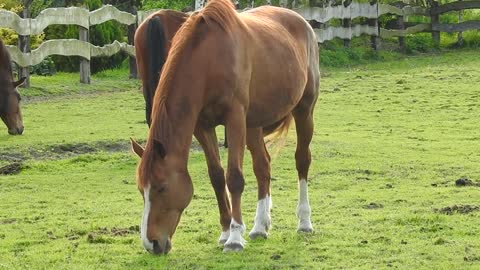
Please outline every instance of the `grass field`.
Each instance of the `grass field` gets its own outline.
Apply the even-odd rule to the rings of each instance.
[[[23,90],[25,132],[23,136],[8,136],[5,127],[0,134],[0,166],[15,163],[22,163],[18,174],[0,176],[0,269],[480,269],[480,109],[480,54],[477,50],[409,58],[396,61],[363,65],[348,69],[323,69],[320,99],[315,112],[316,131],[311,148],[313,161],[310,172],[310,198],[315,234],[297,234],[295,211],[297,200],[297,186],[294,160],[295,134],[293,127],[282,150],[272,149],[273,162],[272,167],[273,225],[268,240],[249,241],[244,252],[224,255],[216,243],[220,231],[216,201],[208,179],[204,158],[196,143],[192,147],[189,166],[195,189],[194,199],[184,214],[173,240],[173,249],[167,256],[157,257],[146,253],[140,241],[138,229],[144,204],[135,184],[136,157],[129,152],[128,138],[132,136],[144,141],[147,133],[144,117],[144,104],[138,82],[125,80],[126,72],[106,72],[95,77],[91,86],[78,85],[78,74],[59,74],[48,78],[32,77],[32,84],[35,88]],[[256,184],[251,167],[250,157],[246,155],[245,164],[246,184],[243,209],[247,230],[251,230],[256,204]],[[466,186],[456,186],[456,179],[467,178]]]

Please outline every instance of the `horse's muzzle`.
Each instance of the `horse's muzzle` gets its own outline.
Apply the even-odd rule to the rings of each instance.
[[[162,246],[159,242],[160,241],[154,240],[153,241],[153,254],[158,255],[167,254],[171,249],[171,243],[169,239],[168,238]]]
[[[23,126],[18,128],[9,129],[8,132],[11,135],[22,135],[24,130],[24,127]]]

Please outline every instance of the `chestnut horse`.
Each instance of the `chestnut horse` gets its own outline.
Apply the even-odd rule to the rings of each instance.
[[[146,120],[149,127],[151,123],[152,102],[158,83],[160,74],[169,52],[172,39],[180,27],[188,17],[186,13],[169,10],[160,10],[146,18],[139,26],[136,30],[134,40],[136,55],[136,60],[139,74],[142,82],[144,98],[146,103]]]
[[[318,47],[313,28],[300,16],[291,10],[270,6],[264,6],[238,14],[230,0],[210,0],[204,9],[190,16],[174,37],[170,54],[163,69],[153,102],[152,121],[145,150],[132,139],[132,148],[141,158],[137,171],[138,188],[144,199],[144,208],[141,230],[141,236],[145,249],[155,254],[166,254],[171,248],[171,239],[177,227],[182,213],[192,199],[193,187],[187,168],[190,144],[194,133],[204,150],[210,178],[217,198],[222,229],[219,242],[224,245],[224,251],[236,251],[244,249],[245,241],[242,235],[245,229],[241,212],[241,197],[244,187],[244,179],[242,171],[245,146],[250,150],[258,186],[258,201],[253,230],[249,233],[250,238],[266,237],[270,226],[271,197],[270,192],[270,159],[263,139],[267,132],[288,130],[289,119],[294,118],[297,132],[296,167],[298,172],[299,194],[297,212],[299,220],[298,231],[309,232],[313,230],[311,222],[307,186],[308,172],[311,161],[309,146],[313,133],[313,110],[319,94],[319,68]],[[221,124],[226,126],[229,145],[226,177],[221,165],[217,141],[214,128]]]
[[[20,135],[23,133],[24,129],[20,107],[20,102],[21,98],[19,93],[16,88],[25,82],[25,78],[15,82],[13,79],[10,56],[1,39],[0,41],[0,117],[6,125],[8,129],[8,133],[12,135]]]

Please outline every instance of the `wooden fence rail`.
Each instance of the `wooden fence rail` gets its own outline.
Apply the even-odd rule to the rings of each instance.
[[[439,16],[446,12],[480,8],[480,0],[460,1],[438,6],[437,2],[430,8],[407,6],[401,7],[377,3],[373,0],[369,3],[359,3],[350,1],[337,6],[318,7],[298,6],[297,1],[293,1],[292,8],[313,25],[319,44],[338,37],[344,40],[347,47],[350,40],[361,35],[368,35],[372,37],[372,45],[376,50],[379,46],[379,38],[387,38],[398,37],[401,49],[405,47],[405,36],[422,32],[431,32],[435,42],[439,43],[439,32],[460,32],[475,29],[480,29],[480,21],[467,21],[456,24],[439,24]],[[37,49],[30,51],[29,43],[22,42],[21,46],[7,46],[13,60],[21,67],[27,67],[39,64],[42,60],[51,55],[78,56],[82,57],[81,70],[81,82],[90,83],[90,75],[89,62],[92,57],[110,56],[119,52],[124,52],[133,57],[135,56],[132,38],[128,37],[130,44],[116,41],[102,47],[92,45],[88,39],[88,30],[90,26],[96,25],[110,20],[114,20],[129,26],[129,37],[134,31],[136,26],[156,10],[138,11],[133,14],[119,10],[112,6],[108,5],[92,11],[79,7],[45,9],[35,18],[23,18],[12,12],[0,9],[0,28],[11,28],[22,37],[27,37],[31,35],[41,34],[47,26],[57,24],[78,26],[80,30],[79,40],[73,39],[60,39],[44,41]],[[399,29],[386,29],[379,27],[378,21],[380,17],[387,14],[396,15]],[[412,15],[431,17],[431,23],[423,23],[405,28],[405,18]],[[329,26],[330,22],[335,19],[341,20],[341,26]],[[206,0],[196,0],[196,8],[200,8],[205,4]],[[363,24],[352,24],[352,20],[361,18],[367,23]],[[279,6],[287,6],[287,1],[281,0]],[[253,7],[253,0],[247,8]],[[234,1],[239,9],[238,1]],[[272,3],[267,0],[266,4]]]

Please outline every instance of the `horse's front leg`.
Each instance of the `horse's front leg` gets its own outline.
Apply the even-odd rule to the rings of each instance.
[[[271,177],[270,172],[270,157],[267,151],[264,141],[262,128],[251,128],[247,130],[247,146],[251,153],[254,173],[257,179],[258,189],[258,199],[257,208],[254,221],[254,226],[249,234],[250,239],[263,238],[267,238],[269,229],[271,225],[271,218],[270,213],[272,205],[271,203],[270,184]]]
[[[244,106],[237,104],[231,108],[226,118],[227,140],[229,145],[228,152],[227,185],[231,195],[232,213],[232,217],[230,225],[230,235],[224,246],[224,252],[229,251],[242,251],[245,245],[245,241],[242,235],[246,229],[242,219],[241,208],[241,198],[244,187],[244,179],[242,171],[244,154],[246,142],[246,112]]]
[[[197,125],[194,135],[201,145],[205,153],[210,180],[215,192],[220,214],[220,223],[222,227],[222,231],[219,238],[219,244],[224,244],[228,239],[230,235],[231,212],[230,207],[230,203],[226,189],[226,182],[223,168],[221,166],[217,137],[214,128],[204,128]]]

